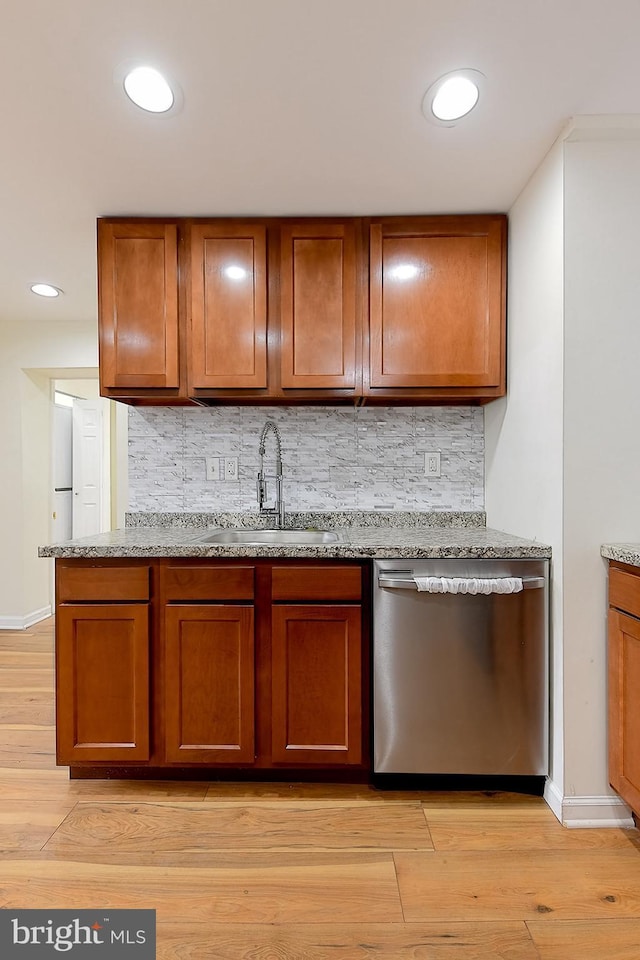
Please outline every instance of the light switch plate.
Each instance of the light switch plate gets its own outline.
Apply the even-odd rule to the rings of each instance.
[[[206,473],[206,481],[218,481],[221,479],[220,470],[220,458],[216,457],[205,457]]]

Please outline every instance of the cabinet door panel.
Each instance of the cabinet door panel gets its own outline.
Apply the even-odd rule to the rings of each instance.
[[[103,388],[179,388],[177,225],[163,223],[129,224],[98,221],[98,255],[100,334],[100,381]]]
[[[499,387],[503,376],[504,291],[503,286],[503,218],[447,218],[443,221],[435,220],[402,224],[372,224],[370,230],[370,387]]]
[[[253,763],[255,758],[254,743],[254,612],[251,606],[212,605],[173,605],[166,608],[165,631],[165,716],[166,732],[165,759],[172,762],[198,762]]]
[[[356,388],[356,320],[356,236],[354,223],[281,224],[281,383],[283,388]]]
[[[148,761],[150,754],[149,654],[148,609],[146,604],[63,604],[58,607],[56,629],[57,665],[56,673],[57,725],[57,757],[59,763],[72,764],[82,761]]]
[[[362,757],[362,673],[361,650],[361,608],[356,606],[303,606],[274,606],[272,613],[272,759],[276,763],[358,764]]]
[[[191,361],[190,387],[195,388],[267,388],[267,291],[266,232],[263,226],[255,224],[221,224],[193,225],[191,229]]]
[[[640,621],[610,608],[608,633],[609,683],[609,777],[611,785],[636,812],[640,814],[640,711],[637,706],[640,701]]]

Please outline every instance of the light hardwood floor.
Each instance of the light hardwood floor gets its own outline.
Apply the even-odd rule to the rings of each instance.
[[[640,960],[640,837],[637,830],[564,830],[541,799],[512,794],[380,792],[365,786],[89,781],[69,781],[67,769],[54,766],[53,627],[51,619],[24,633],[0,632],[0,907],[145,907],[157,910],[158,960],[567,960]]]

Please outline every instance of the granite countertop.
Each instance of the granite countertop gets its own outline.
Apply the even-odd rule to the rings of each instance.
[[[336,543],[313,545],[264,545],[203,543],[198,540],[210,530],[222,527],[268,527],[254,514],[129,514],[124,529],[41,547],[37,553],[42,557],[73,558],[208,557],[325,558],[549,558],[552,554],[549,546],[488,528],[484,525],[484,513],[373,513],[354,512],[289,514],[286,527],[331,529],[340,531],[341,540]]]
[[[621,562],[640,567],[640,543],[610,543],[601,545],[601,556],[607,559]]]

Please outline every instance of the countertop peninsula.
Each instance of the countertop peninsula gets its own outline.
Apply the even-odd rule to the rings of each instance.
[[[640,567],[640,542],[632,543],[606,543],[601,546],[601,556],[608,560],[612,560],[638,567]]]
[[[265,528],[270,525],[253,513],[127,514],[125,528],[109,532],[40,547],[38,553],[42,557],[91,559],[165,557],[233,558],[254,557],[275,558],[284,557],[320,559],[343,558],[458,558],[515,559],[550,558],[551,546],[486,527],[484,512],[347,512],[290,513],[285,527],[295,529],[326,529],[338,531],[341,538],[338,542],[323,544],[275,544],[263,545],[202,543],[201,538],[209,531],[226,527]]]

